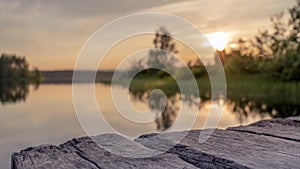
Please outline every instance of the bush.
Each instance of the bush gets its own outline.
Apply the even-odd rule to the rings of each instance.
[[[288,53],[284,56],[274,60],[273,62],[274,62],[270,72],[275,78],[279,78],[286,81],[299,81],[300,79],[300,54],[298,53],[292,52],[294,53]]]
[[[240,55],[232,55],[228,60],[225,65],[225,70],[226,74],[232,75],[245,74],[256,74],[261,72],[261,66],[262,68],[261,62],[262,60],[254,57],[245,55],[246,56]]]

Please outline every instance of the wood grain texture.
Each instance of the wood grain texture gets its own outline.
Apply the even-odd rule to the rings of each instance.
[[[262,121],[245,126],[235,127],[224,130],[216,130],[208,140],[203,143],[199,143],[199,134],[204,131],[198,130],[179,132],[173,132],[160,135],[154,133],[143,135],[133,141],[127,139],[115,134],[108,134],[96,136],[91,138],[87,137],[74,139],[59,146],[45,145],[26,149],[20,152],[12,154],[12,169],[29,169],[33,168],[38,169],[48,168],[52,169],[79,168],[90,169],[123,168],[144,168],[148,169],[161,168],[192,168],[285,168],[299,168],[300,154],[300,117],[291,117],[293,118],[266,120]],[[138,152],[142,153],[149,150],[156,151],[164,151],[164,153],[153,157],[143,158],[132,158],[116,155],[117,150],[123,152],[128,155]],[[187,136],[177,144],[178,139],[183,133]],[[169,149],[167,147],[171,145],[176,145]],[[108,146],[110,150],[103,148]]]

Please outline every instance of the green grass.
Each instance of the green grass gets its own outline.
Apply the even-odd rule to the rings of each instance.
[[[280,101],[288,98],[290,102],[294,103],[298,103],[300,95],[300,82],[288,82],[277,80],[273,80],[258,76],[248,75],[243,76],[239,76],[229,77],[226,79],[227,83],[227,97],[233,99],[243,97],[254,99],[256,100],[261,98],[270,99],[275,102],[276,100]],[[130,91],[141,92],[146,92],[150,90],[156,89],[160,89],[164,91],[168,95],[172,95],[177,93],[180,91],[178,85],[174,79],[170,77],[161,78],[155,77],[149,77],[145,78],[136,78],[131,81],[130,86]],[[201,95],[210,95],[211,85],[208,77],[204,77],[196,79],[199,91]],[[192,80],[182,80],[183,88],[188,88],[192,84]],[[118,81],[117,84],[125,84],[125,81]],[[192,94],[193,90],[189,93]]]
[[[296,115],[298,115],[300,111],[300,82],[288,82],[266,78],[258,75],[247,75],[243,76],[235,76],[227,77],[227,89],[226,98],[228,102],[234,103],[236,108],[239,108],[244,110],[248,108],[252,110],[256,110],[260,113],[267,113],[274,117],[286,117]],[[136,78],[130,82],[130,92],[135,95],[140,95],[148,92],[154,89],[162,89],[167,96],[175,95],[180,92],[178,85],[174,79],[170,77],[159,78],[154,76],[150,77]],[[211,97],[211,85],[208,77],[197,78],[197,83],[202,101],[209,100]],[[197,94],[190,86],[193,82],[190,80],[182,80],[182,88],[188,89],[183,94],[190,98],[194,98],[190,96]],[[119,84],[125,84],[125,81],[118,81]],[[277,110],[275,114],[273,110]]]

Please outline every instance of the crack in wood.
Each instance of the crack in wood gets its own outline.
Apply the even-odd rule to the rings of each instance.
[[[83,155],[84,153],[85,152],[81,151],[72,141],[70,142],[73,147],[77,150],[76,153],[78,156],[90,163],[96,167],[96,168],[101,169],[102,169],[97,163]]]
[[[39,146],[35,148],[29,148],[17,153],[12,153],[12,169],[33,168],[79,168],[83,167],[87,169],[92,168],[96,169],[117,168],[145,168],[149,169],[160,168],[232,168],[271,168],[298,168],[300,159],[300,121],[294,119],[289,118],[285,119],[264,120],[247,126],[234,127],[224,130],[216,129],[211,137],[204,143],[198,143],[200,130],[189,131],[184,139],[178,144],[161,156],[147,158],[133,159],[119,156],[99,147],[97,148],[91,138],[86,137],[82,138],[74,139],[63,144],[58,147],[49,145],[47,146]],[[164,134],[164,137],[154,134],[143,135],[131,142],[126,142],[126,147],[131,150],[138,144],[144,148],[162,151],[167,145],[175,145],[177,136],[184,132],[172,132]],[[124,145],[124,138],[117,135],[101,135],[100,139],[101,143],[106,141],[113,140],[113,145],[117,148]]]

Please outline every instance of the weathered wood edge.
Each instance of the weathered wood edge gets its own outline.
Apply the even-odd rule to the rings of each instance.
[[[245,126],[233,127],[226,130],[221,130],[226,132],[234,132],[237,137],[239,132],[241,136],[247,135],[248,137],[252,137],[251,135],[262,140],[262,141],[267,140],[277,144],[283,142],[282,146],[288,145],[292,145],[295,149],[296,154],[293,156],[286,150],[287,157],[292,158],[291,162],[293,162],[300,159],[300,154],[297,154],[297,151],[300,150],[299,144],[300,116],[298,117],[294,117],[283,119],[279,119],[265,120],[261,121]],[[251,160],[243,164],[237,160],[224,157],[226,154],[222,157],[217,154],[211,153],[205,149],[205,146],[199,147],[199,145],[194,145],[190,143],[188,139],[192,140],[193,138],[191,133],[190,136],[185,139],[185,143],[176,145],[175,147],[171,149],[168,153],[178,155],[180,159],[196,167],[223,168],[251,168]],[[22,166],[27,165],[26,168],[32,164],[33,169],[32,159],[26,152],[37,150],[45,149],[45,151],[49,148],[53,148],[57,146],[49,145],[43,145],[45,146],[32,147],[28,148],[17,153],[13,153],[11,159],[11,168],[22,168]],[[156,133],[142,135],[135,140],[147,147],[154,148],[148,145],[147,141],[143,144],[143,140],[148,140],[157,135]],[[18,166],[17,166],[18,155],[20,158],[20,154],[24,161],[24,162]],[[188,152],[195,155],[190,158],[186,153],[184,152]],[[95,163],[92,168],[99,168]],[[287,168],[291,166],[295,166],[295,164],[285,166]],[[281,154],[277,157],[280,158],[285,156]],[[59,147],[70,142],[69,141],[57,147]],[[190,133],[200,132],[198,131],[192,131]],[[87,139],[86,137],[84,138],[78,138],[81,139]],[[71,141],[78,140],[78,139],[74,139],[70,141]],[[278,152],[283,151],[286,149],[283,149]],[[283,165],[282,161],[279,165]],[[217,134],[220,130],[217,130]],[[238,137],[233,139],[239,139]]]

